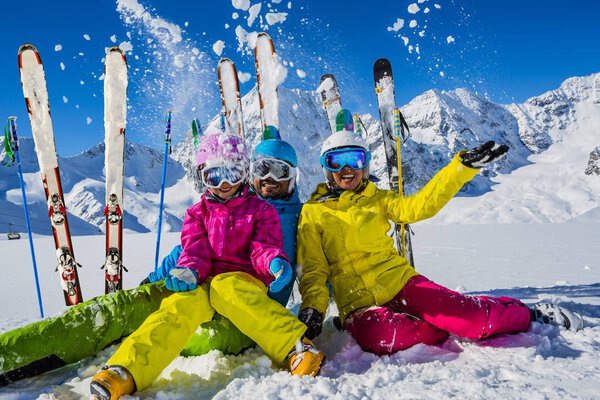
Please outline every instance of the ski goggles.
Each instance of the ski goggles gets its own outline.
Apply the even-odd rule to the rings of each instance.
[[[198,168],[198,174],[204,185],[210,188],[219,188],[223,183],[227,183],[232,186],[242,183],[246,177],[246,171],[237,167],[217,166],[218,167],[202,168]]]
[[[324,153],[320,158],[320,162],[323,167],[332,172],[338,172],[347,166],[354,170],[359,170],[364,168],[368,165],[371,158],[370,153],[361,148],[355,147],[357,148],[346,148],[330,150]]]
[[[283,160],[272,158],[262,158],[251,162],[251,173],[253,177],[262,180],[270,178],[278,182],[284,181],[288,181],[295,177],[295,168],[291,165]]]

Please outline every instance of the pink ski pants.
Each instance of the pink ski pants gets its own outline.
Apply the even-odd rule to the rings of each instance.
[[[525,332],[530,324],[530,309],[518,300],[506,297],[470,296],[459,293],[439,285],[422,276],[415,276],[409,280],[402,290],[386,305],[358,309],[350,314],[344,324],[345,329],[350,332],[363,350],[380,355],[388,355],[420,343],[431,345],[439,344],[447,338],[449,333],[461,337],[471,339],[482,339],[496,334]]]

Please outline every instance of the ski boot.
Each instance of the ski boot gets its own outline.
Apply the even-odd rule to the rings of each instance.
[[[298,340],[296,343],[295,349],[289,353],[286,359],[290,373],[293,375],[306,376],[304,375],[314,376],[318,375],[322,363],[325,358],[325,354],[317,349],[309,339],[303,338],[302,340]]]
[[[568,330],[577,331],[583,329],[583,320],[580,315],[557,305],[548,303],[539,303],[534,305],[530,308],[531,316],[531,321],[536,322],[550,324],[563,327]]]
[[[111,366],[106,366],[92,378],[90,385],[91,394],[97,399],[104,400],[118,400],[121,396],[133,394],[136,390],[136,385],[133,376],[123,367],[116,365]]]

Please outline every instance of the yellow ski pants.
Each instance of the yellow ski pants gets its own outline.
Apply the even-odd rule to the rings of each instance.
[[[143,324],[124,341],[113,356],[108,360],[107,365],[119,365],[125,367],[133,376],[138,390],[142,390],[150,386],[153,380],[177,357],[199,325],[212,319],[215,311],[227,318],[243,333],[257,343],[274,362],[281,364],[294,346],[295,342],[301,338],[306,330],[306,326],[301,322],[287,309],[267,296],[267,287],[259,280],[244,272],[231,272],[218,275],[194,290],[186,292],[175,292],[163,300],[159,309],[148,317]]]

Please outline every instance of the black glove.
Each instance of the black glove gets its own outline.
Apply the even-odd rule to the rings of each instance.
[[[322,330],[323,318],[323,314],[316,310],[312,308],[307,308],[302,310],[299,314],[298,319],[306,325],[307,329],[304,336],[311,340],[321,334]]]
[[[501,145],[497,144],[493,141],[489,141],[484,144],[466,152],[463,156],[463,165],[473,168],[481,168],[504,157],[510,148],[506,145]]]

